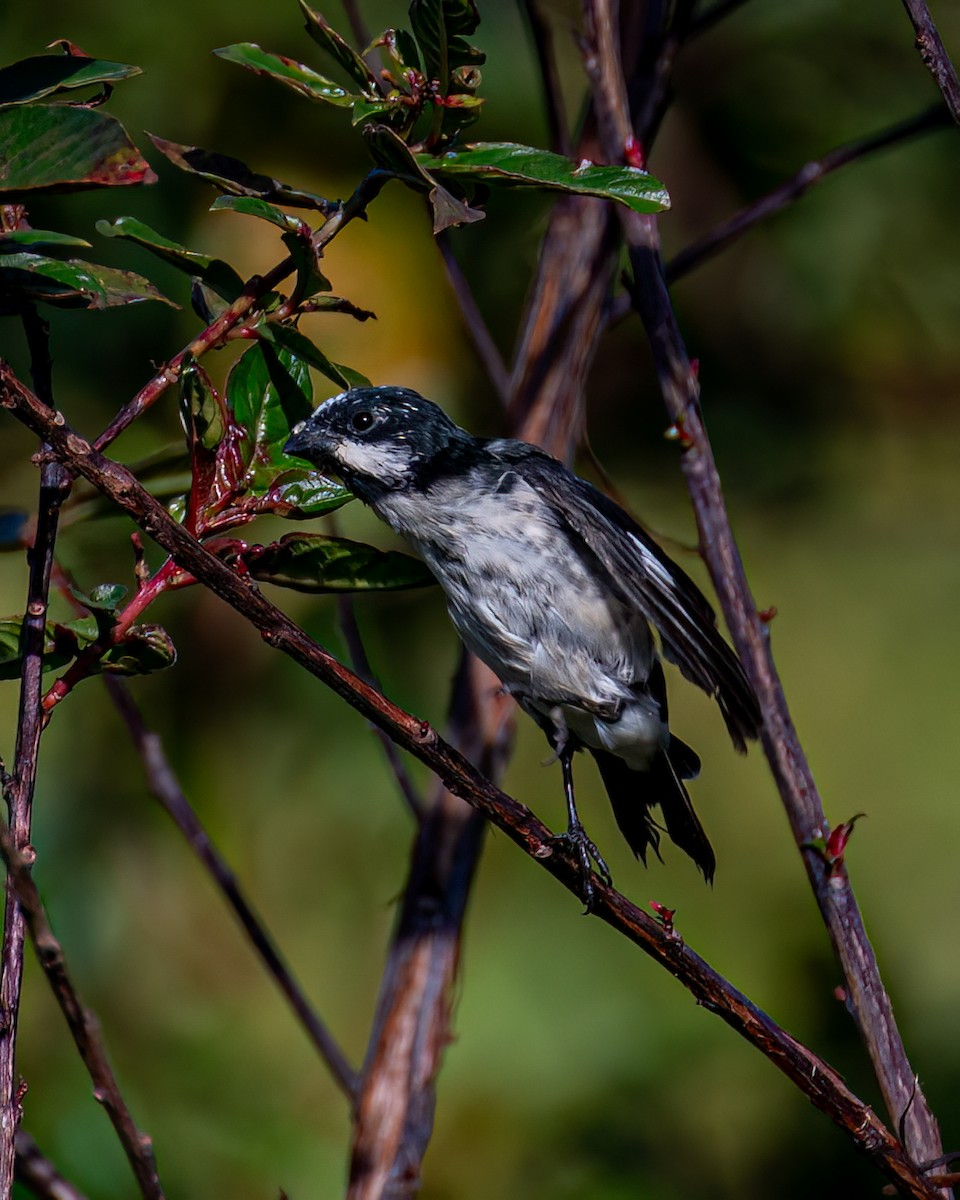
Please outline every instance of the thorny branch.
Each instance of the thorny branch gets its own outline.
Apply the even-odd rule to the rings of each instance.
[[[138,483],[127,469],[101,455],[18,380],[7,365],[0,362],[0,404],[45,440],[68,469],[83,476],[110,498],[187,570],[251,622],[267,643],[291,657],[437,773],[447,788],[481,811],[511,839],[578,897],[582,886],[578,864],[558,852],[550,830],[519,802],[502,792],[426,724],[402,710],[360,680],[263,597],[251,580],[241,577],[192,538]],[[665,929],[613,889],[594,878],[594,914],[662,964],[705,1007],[716,1014],[761,1051],[877,1165],[903,1195],[931,1200],[935,1196],[889,1131],[828,1065],[790,1036],[687,947],[672,929]]]
[[[719,477],[700,413],[697,374],[689,359],[663,277],[656,217],[627,213],[622,218],[634,275],[633,300],[647,332],[667,410],[681,434],[684,451],[681,462],[694,505],[702,551],[736,646],[761,703],[764,716],[763,744],[844,976],[850,1007],[867,1048],[894,1127],[902,1120],[908,1152],[916,1162],[929,1161],[942,1153],[939,1131],[910,1066],[844,866],[831,870],[809,845],[829,830],[822,804],[795,730],[770,651],[769,639],[754,602],[727,515]],[[607,132],[606,155],[609,161],[621,161],[632,130],[623,76],[616,50],[616,0],[590,0],[587,10],[591,18],[595,68],[604,81],[594,92],[614,105],[601,125]]]
[[[357,1086],[356,1075],[329,1031],[309,1002],[269,933],[247,900],[234,873],[215,846],[183,792],[163,749],[159,736],[148,728],[125,682],[106,673],[103,678],[109,695],[125,723],[142,762],[150,791],[174,822],[228,903],[268,972],[274,979],[342,1091],[353,1101]]]

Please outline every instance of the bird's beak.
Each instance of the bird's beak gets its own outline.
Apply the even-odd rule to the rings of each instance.
[[[284,446],[284,453],[288,455],[303,458],[317,465],[331,461],[333,451],[336,445],[335,441],[311,425],[309,421],[305,421],[295,428]]]

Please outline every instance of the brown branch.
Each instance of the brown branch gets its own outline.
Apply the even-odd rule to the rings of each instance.
[[[459,966],[463,921],[486,824],[484,815],[442,787],[415,839],[402,907],[385,966],[364,1068],[352,1146],[348,1200],[406,1200],[417,1194],[422,1161],[433,1129],[436,1081],[445,1048],[450,1042],[454,990]],[[452,743],[488,776],[498,776],[504,764],[510,740],[506,732],[514,704],[502,695],[488,670],[464,652],[457,675],[451,706]]]
[[[509,391],[509,373],[474,297],[468,281],[456,257],[448,231],[443,231],[436,235],[436,241],[441,253],[449,284],[459,307],[463,321],[481,365],[503,404],[507,402]]]
[[[950,126],[950,116],[941,104],[937,104],[916,115],[877,133],[849,143],[807,163],[789,179],[743,209],[680,252],[665,265],[665,275],[668,282],[672,283],[724,249],[754,226],[802,197],[831,173],[843,167],[923,133]]]
[[[728,16],[746,4],[748,0],[718,0],[712,6],[706,9],[690,23],[687,35],[688,39],[706,32],[722,21]]]
[[[42,1153],[34,1140],[22,1130],[18,1130],[16,1136],[16,1180],[34,1195],[44,1200],[86,1200],[85,1195],[74,1185],[63,1177],[52,1163]]]
[[[960,81],[955,68],[944,46],[925,0],[902,0],[916,34],[916,47],[924,64],[930,72],[940,90],[953,122],[960,124]]]
[[[352,599],[346,595],[340,597],[338,606],[340,626],[347,648],[351,665],[355,673],[373,688],[379,690],[379,683],[371,667],[357,623]],[[380,742],[403,799],[412,816],[419,822],[426,816],[423,801],[407,770],[395,744],[384,731],[376,726],[371,727]]]
[[[0,405],[49,443],[66,467],[84,477],[132,517],[142,529],[202,583],[236,609],[259,630],[264,640],[305,668],[432,769],[449,790],[483,812],[505,834],[579,899],[583,887],[578,863],[560,852],[550,830],[518,801],[502,792],[428,726],[369,687],[310,638],[263,596],[250,579],[241,577],[192,538],[125,468],[98,453],[17,379],[7,364],[0,362]],[[679,940],[675,932],[664,928],[615,891],[594,877],[594,913],[660,963],[708,1008],[754,1045],[845,1133],[905,1195],[931,1199],[934,1195],[898,1143],[867,1105],[858,1099],[828,1065],[786,1033]],[[849,891],[841,872],[838,893]]]
[[[94,1096],[104,1108],[117,1134],[145,1200],[164,1200],[164,1193],[158,1176],[150,1138],[139,1130],[122,1095],[107,1056],[96,1016],[82,1004],[67,967],[62,947],[54,934],[31,872],[34,856],[32,848],[18,848],[10,826],[0,820],[0,848],[8,870],[8,886],[14,894],[25,919],[36,954],[62,1012],[94,1086]]]
[[[520,8],[527,24],[537,57],[548,124],[550,148],[555,152],[568,157],[572,156],[573,150],[565,108],[561,78],[554,50],[553,36],[549,22],[545,19],[536,0],[521,0]]]
[[[764,716],[763,744],[833,946],[844,974],[850,1007],[867,1048],[893,1125],[902,1120],[908,1151],[915,1161],[930,1160],[942,1153],[938,1128],[911,1069],[844,866],[829,867],[809,845],[829,831],[822,804],[796,733],[771,654],[767,632],[758,615],[726,511],[719,476],[700,413],[698,379],[685,347],[662,273],[656,217],[629,213],[622,217],[634,273],[634,303],[646,329],[667,410],[682,435],[683,455],[681,463],[693,503],[703,554],[738,651],[759,698]],[[626,91],[620,66],[613,53],[614,0],[591,0],[598,69],[607,82],[596,94],[616,97],[617,112],[610,115],[611,126],[622,125],[627,119]],[[609,159],[619,161],[622,143],[607,146]]]
[[[69,476],[60,463],[51,460],[42,466],[34,543],[30,553],[26,609],[21,632],[22,665],[17,729],[12,777],[3,782],[13,842],[19,851],[30,844],[32,809],[42,728],[42,660],[51,573],[61,507],[70,489]],[[19,1081],[16,1069],[16,1049],[23,970],[24,921],[8,879],[5,897],[3,938],[0,950],[0,1174],[0,1197],[11,1194],[15,1167],[15,1136],[21,1114]],[[47,327],[33,306],[26,306],[22,313],[35,385],[43,400],[52,406],[52,380]]]
[[[148,729],[125,683],[117,677],[107,674],[103,678],[110,697],[124,721],[143,764],[150,792],[172,819],[230,907],[268,972],[272,976],[340,1088],[352,1102],[356,1095],[357,1077],[340,1048],[306,997],[271,936],[247,900],[234,873],[215,846],[183,792],[166,756],[159,736]]]

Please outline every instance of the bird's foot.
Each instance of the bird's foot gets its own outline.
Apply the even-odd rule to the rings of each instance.
[[[581,824],[577,822],[569,825],[566,832],[555,836],[553,840],[569,850],[580,866],[582,886],[582,892],[586,913],[592,911],[594,895],[593,877],[593,865],[596,864],[597,873],[607,886],[612,886],[612,877],[604,859],[594,842],[589,837]]]

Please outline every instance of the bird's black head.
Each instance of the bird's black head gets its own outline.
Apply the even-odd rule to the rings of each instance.
[[[309,460],[323,471],[339,478],[363,500],[412,484],[426,463],[456,444],[468,444],[472,437],[453,423],[441,408],[408,388],[386,387],[354,388],[322,403],[309,418],[295,427],[284,448],[285,453]]]

